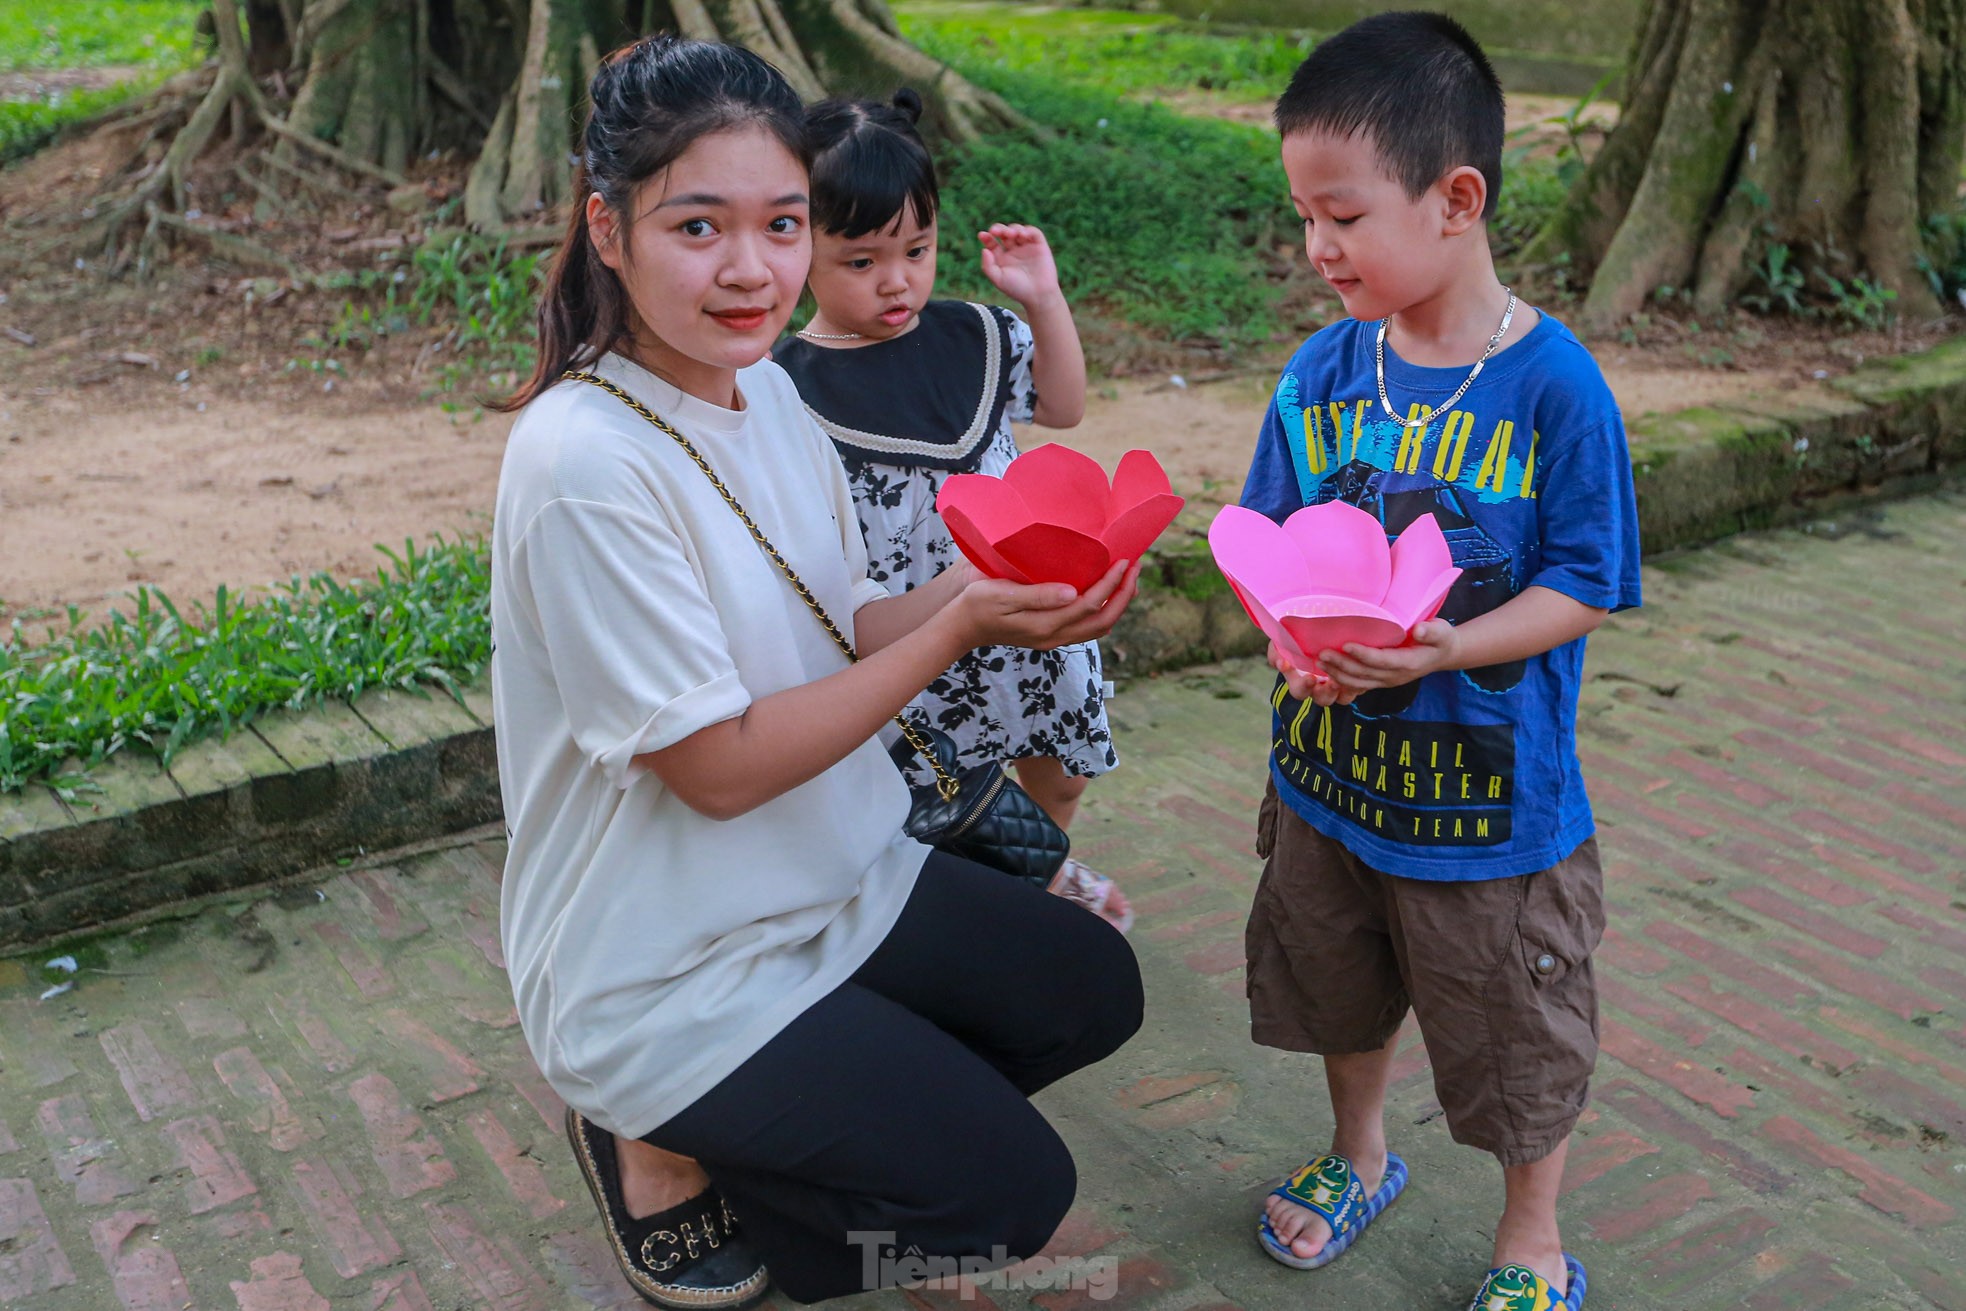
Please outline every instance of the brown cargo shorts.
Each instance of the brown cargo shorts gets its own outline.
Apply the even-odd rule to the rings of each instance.
[[[1262,803],[1256,849],[1267,861],[1246,927],[1247,983],[1253,1039],[1261,1045],[1323,1055],[1371,1052],[1386,1046],[1413,1009],[1433,1068],[1436,1092],[1454,1141],[1493,1153],[1506,1167],[1541,1160],[1569,1134],[1585,1104],[1599,1045],[1597,991],[1591,958],[1605,927],[1601,871],[1594,837],[1550,869],[1511,878],[1456,883],[1400,878],[1371,869],[1280,801],[1272,782]]]

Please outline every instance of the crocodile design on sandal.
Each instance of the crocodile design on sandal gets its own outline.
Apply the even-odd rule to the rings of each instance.
[[[1343,1156],[1327,1154],[1308,1161],[1271,1193],[1314,1212],[1325,1221],[1332,1235],[1320,1251],[1309,1257],[1299,1256],[1286,1241],[1272,1229],[1267,1212],[1259,1213],[1257,1235],[1263,1250],[1275,1260],[1296,1269],[1316,1269],[1328,1264],[1344,1253],[1403,1191],[1408,1179],[1407,1165],[1398,1155],[1389,1153],[1385,1175],[1377,1191],[1368,1197],[1352,1163]]]
[[[1586,1272],[1575,1256],[1564,1253],[1568,1286],[1565,1295],[1558,1298],[1549,1282],[1526,1266],[1512,1264],[1489,1270],[1468,1311],[1582,1311],[1585,1301],[1587,1282]]]

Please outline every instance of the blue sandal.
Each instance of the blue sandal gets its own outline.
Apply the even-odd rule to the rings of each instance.
[[[1389,1153],[1384,1180],[1378,1190],[1368,1199],[1351,1163],[1343,1156],[1327,1155],[1311,1160],[1271,1193],[1312,1211],[1326,1221],[1333,1235],[1322,1250],[1310,1258],[1299,1257],[1272,1229],[1267,1213],[1259,1214],[1258,1241],[1266,1253],[1279,1262],[1296,1269],[1314,1269],[1324,1266],[1346,1251],[1373,1221],[1403,1191],[1408,1179],[1407,1167],[1399,1156]]]
[[[1561,1299],[1556,1298],[1548,1282],[1523,1265],[1510,1265],[1490,1270],[1467,1311],[1583,1311],[1587,1284],[1585,1268],[1574,1256],[1564,1253],[1568,1276],[1568,1293]]]

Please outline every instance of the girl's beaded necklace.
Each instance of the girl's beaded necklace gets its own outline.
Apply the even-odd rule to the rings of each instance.
[[[852,332],[832,334],[816,333],[802,329],[794,335],[810,340],[819,341],[839,341],[860,339],[865,335],[857,332]]]
[[[1375,348],[1375,361],[1379,400],[1387,415],[1404,428],[1424,428],[1434,414],[1450,409],[1462,398],[1478,377],[1488,359],[1495,351],[1510,327],[1517,300],[1515,293],[1507,287],[1508,298],[1500,325],[1467,377],[1447,400],[1411,418],[1401,419],[1397,414],[1387,394],[1385,375],[1385,351],[1389,319],[1382,319],[1378,325]]]

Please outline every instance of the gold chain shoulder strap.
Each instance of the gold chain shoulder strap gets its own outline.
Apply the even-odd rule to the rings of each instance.
[[[563,379],[590,383],[606,391],[673,440],[697,466],[744,525],[765,554],[773,562],[849,661],[858,662],[858,653],[783,555],[778,551],[692,442],[683,434],[619,386],[590,372],[569,370],[561,374]],[[928,740],[900,714],[894,718],[911,747],[927,762],[937,778],[937,788],[945,801],[954,799],[959,790],[958,780],[941,764]]]

